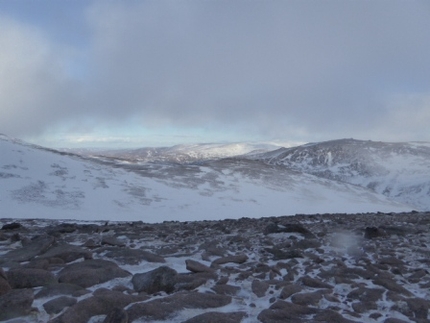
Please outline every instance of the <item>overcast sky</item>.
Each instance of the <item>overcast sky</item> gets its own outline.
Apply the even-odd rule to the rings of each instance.
[[[0,0],[0,133],[54,147],[98,145],[109,146],[169,145],[188,142],[263,141],[304,142],[348,138],[390,141],[430,141],[430,1],[376,1],[310,1],[206,0],[162,1]]]

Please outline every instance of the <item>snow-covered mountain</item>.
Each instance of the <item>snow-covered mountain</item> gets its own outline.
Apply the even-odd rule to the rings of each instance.
[[[366,188],[402,203],[408,204],[418,209],[430,210],[430,143],[421,142],[401,143],[390,143],[344,139],[318,143],[314,143],[292,148],[283,148],[267,153],[260,154],[253,157],[257,160],[263,161],[268,164],[282,166],[288,169],[298,171],[328,179],[356,185]]]
[[[271,163],[267,159],[256,160],[248,156],[235,158],[200,160],[196,163],[186,164],[159,162],[145,163],[114,159],[85,157],[27,144],[4,136],[0,136],[0,218],[64,218],[80,220],[141,220],[145,222],[161,222],[167,220],[187,221],[192,220],[274,216],[302,213],[349,213],[381,211],[386,212],[408,211],[415,207],[396,202],[369,189],[299,171]],[[280,156],[280,150],[271,154]],[[245,151],[239,148],[241,154]]]
[[[199,162],[249,154],[254,154],[266,152],[281,148],[279,145],[262,143],[225,143],[223,144],[209,143],[199,144],[177,145],[170,147],[148,147],[136,149],[106,150],[99,150],[93,151],[89,149],[85,150],[71,150],[71,152],[76,152],[83,155],[101,158],[110,158],[119,161],[123,161],[135,163],[159,162],[168,163],[178,163],[183,164]]]

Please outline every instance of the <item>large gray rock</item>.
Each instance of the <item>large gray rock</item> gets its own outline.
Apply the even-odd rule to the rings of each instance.
[[[6,294],[7,293],[12,289],[10,285],[7,280],[7,277],[5,273],[1,267],[0,268],[0,295]]]
[[[61,259],[66,263],[74,261],[81,258],[86,259],[92,259],[92,253],[80,247],[64,243],[63,244],[59,244],[51,248],[45,253],[39,256],[38,258],[46,259],[48,260],[53,258],[57,258]]]
[[[38,255],[42,254],[48,250],[54,242],[56,240],[51,236],[43,235],[35,238],[27,242],[23,242],[23,247],[21,248],[12,250],[2,256],[3,259],[8,261],[21,262],[28,261],[37,256]]]
[[[53,283],[55,284],[50,284],[43,287],[35,296],[36,299],[40,298],[44,298],[51,297],[59,295],[69,295],[71,296],[78,297],[89,293],[90,291],[80,286],[74,284],[62,283]]]
[[[169,293],[173,292],[175,288],[176,279],[177,272],[169,267],[165,266],[162,266],[158,268],[148,272],[144,273],[135,274],[132,279],[132,283],[135,291],[140,292],[145,292],[149,294],[156,293],[162,291]]]
[[[100,289],[95,291],[93,296],[85,299],[70,307],[60,316],[50,321],[52,323],[87,323],[92,316],[99,315],[107,315],[111,313],[114,308],[124,308],[129,304],[135,302],[146,300],[148,298],[140,296],[128,295],[118,291],[113,291],[105,289]]]
[[[61,312],[64,308],[72,306],[76,304],[77,300],[74,298],[66,296],[61,296],[59,297],[51,300],[43,304],[43,306],[45,310],[48,314],[57,314]]]
[[[74,263],[69,265],[59,272],[58,277],[58,281],[61,283],[70,283],[78,285],[85,288],[111,280],[120,277],[126,277],[130,275],[130,273],[122,269],[116,264],[110,261],[95,259],[87,260],[82,262]]]
[[[55,276],[50,272],[46,270],[41,269],[27,268],[20,268],[11,270],[7,273],[8,281],[12,288],[29,288],[48,285],[56,282]]]
[[[282,301],[278,301],[273,304],[269,308],[262,311],[258,316],[259,320],[264,323],[282,323],[286,322],[293,323],[300,323],[304,322],[309,315],[318,313],[320,311],[318,309]]]
[[[215,259],[212,263],[216,265],[219,265],[228,263],[232,263],[241,264],[247,261],[248,260],[248,256],[244,254],[239,254],[241,255],[235,255],[224,257],[219,258]]]
[[[203,272],[207,272],[211,273],[215,270],[201,263],[191,259],[188,259],[185,261],[186,265],[186,269],[192,272],[196,273]]]
[[[129,322],[127,313],[124,309],[120,308],[115,308],[108,314],[103,322],[104,323],[127,323]]]
[[[183,322],[184,323],[221,323],[219,322],[226,323],[239,323],[247,316],[245,312],[231,312],[227,313],[215,312],[208,312],[196,316]]]
[[[141,249],[136,249],[113,247],[108,247],[106,248],[100,248],[100,251],[108,251],[103,255],[106,257],[111,258],[121,264],[137,265],[144,261],[155,263],[165,263],[165,259],[163,257]]]
[[[31,310],[31,306],[33,302],[33,291],[30,289],[20,289],[16,290],[13,290],[6,294],[0,296],[0,320],[6,320],[17,317],[22,316],[28,315]]]
[[[165,320],[170,317],[175,313],[183,309],[203,309],[216,308],[228,305],[231,301],[231,297],[223,295],[215,294],[192,292],[186,292],[184,293],[177,293],[173,295],[143,303],[138,303],[131,306],[127,311],[131,322],[140,318],[145,319],[148,321]]]

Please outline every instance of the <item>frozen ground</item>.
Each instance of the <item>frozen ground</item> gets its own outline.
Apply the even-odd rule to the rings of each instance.
[[[413,322],[428,322],[430,276],[428,271],[430,239],[430,213],[423,213],[380,214],[341,214],[277,217],[215,221],[148,223],[137,222],[107,223],[45,220],[26,220],[0,219],[0,266],[5,271],[0,273],[0,320],[11,322],[93,322],[134,322],[240,322],[244,323],[311,322],[381,322],[390,323]],[[155,270],[159,276],[145,277],[138,285],[139,276]]]

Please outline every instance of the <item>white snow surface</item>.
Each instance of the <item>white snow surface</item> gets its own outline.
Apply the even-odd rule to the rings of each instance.
[[[169,221],[216,220],[230,218],[275,216],[282,215],[323,213],[397,212],[409,211],[418,207],[397,202],[382,194],[364,187],[317,176],[280,166],[268,165],[265,161],[242,158],[229,158],[189,164],[122,161],[84,157],[27,144],[1,135],[0,140],[0,218],[44,218],[86,220],[141,221],[149,223]],[[336,168],[335,156],[325,158]],[[239,147],[237,151],[241,154],[245,151]],[[421,178],[427,175],[421,173],[416,175]],[[390,167],[396,167],[393,158]]]
[[[253,156],[257,160],[261,160],[271,165],[275,165],[325,178],[355,185],[369,189],[376,193],[384,195],[401,203],[405,203],[419,210],[430,210],[430,143],[424,142],[398,143],[389,143],[344,139],[320,143],[310,144],[292,148],[282,148],[275,151]]]

